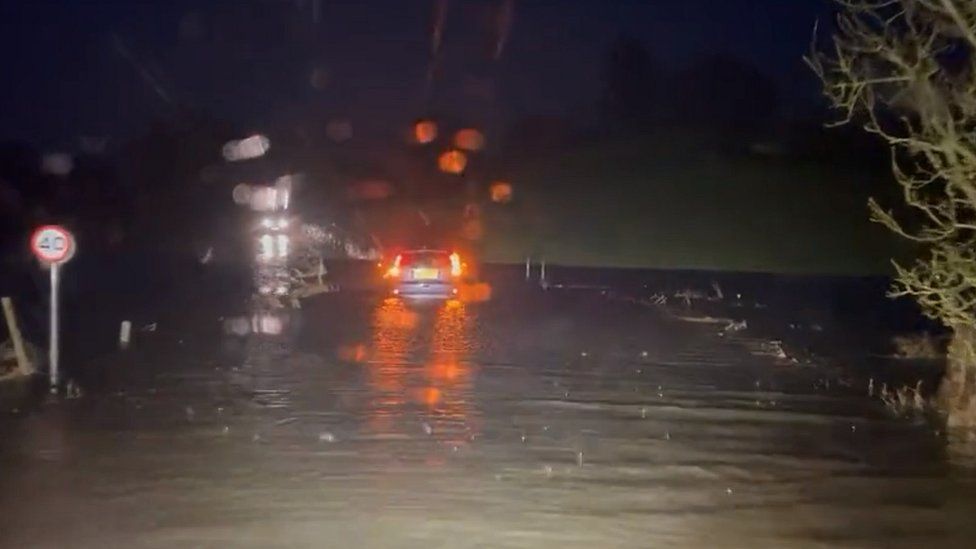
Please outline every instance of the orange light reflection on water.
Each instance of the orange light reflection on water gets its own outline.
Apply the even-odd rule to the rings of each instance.
[[[412,310],[402,299],[390,298],[380,304],[374,313],[371,361],[366,364],[368,385],[371,392],[370,404],[367,408],[367,427],[373,434],[417,436],[417,430],[413,423],[418,412],[422,414],[438,442],[456,448],[468,444],[476,432],[472,414],[473,384],[470,357],[474,347],[473,317],[465,304],[454,299],[431,310]]]

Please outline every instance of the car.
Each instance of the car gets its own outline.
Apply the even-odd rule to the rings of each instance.
[[[464,265],[458,253],[439,250],[420,249],[400,252],[395,257],[384,275],[393,294],[406,298],[450,299],[457,296],[464,269]]]

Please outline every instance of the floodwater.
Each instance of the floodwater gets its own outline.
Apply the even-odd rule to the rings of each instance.
[[[361,296],[324,296],[291,317],[260,316],[216,319],[220,313],[191,312],[206,319],[139,334],[132,350],[103,362],[79,399],[51,399],[28,409],[0,408],[0,547],[355,547],[456,548],[775,547],[973,547],[976,494],[973,470],[949,459],[944,438],[924,423],[893,418],[859,389],[827,383],[816,369],[786,364],[746,337],[720,336],[713,327],[670,320],[657,311],[585,293],[497,292],[490,302],[411,306],[398,300]]]

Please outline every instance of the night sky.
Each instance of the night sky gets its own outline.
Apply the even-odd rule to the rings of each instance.
[[[430,112],[445,112],[480,123],[508,120],[525,115],[585,116],[600,97],[601,65],[611,43],[622,34],[638,38],[662,67],[676,69],[710,53],[726,53],[754,64],[778,84],[785,111],[810,109],[818,95],[817,85],[802,63],[814,20],[826,14],[827,0],[646,0],[642,2],[586,0],[517,0],[499,60],[492,57],[501,28],[497,22],[501,0],[452,0],[447,3],[440,70],[431,91],[424,83],[430,58],[434,0],[321,0],[316,11],[312,0],[233,2],[88,2],[42,0],[0,3],[0,46],[3,52],[3,84],[0,88],[0,140],[27,140],[43,147],[75,148],[82,136],[107,138],[110,146],[139,133],[157,116],[163,116],[176,105],[190,106],[256,130],[311,118],[350,120],[357,139],[384,139],[403,123]]]

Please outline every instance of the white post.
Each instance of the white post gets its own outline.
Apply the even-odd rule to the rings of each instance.
[[[127,348],[130,342],[131,336],[131,321],[126,320],[121,322],[120,328],[119,339],[119,346],[123,349]]]
[[[60,268],[57,262],[50,264],[50,281],[51,285],[50,306],[49,363],[50,389],[52,393],[56,392],[59,380],[59,368],[58,364],[59,354],[59,331],[58,312],[59,290],[59,272]]]
[[[7,297],[2,297],[2,305],[8,329],[13,346],[20,373],[25,376],[33,374],[33,366],[27,357],[22,336],[17,321],[15,312],[11,298]]]

